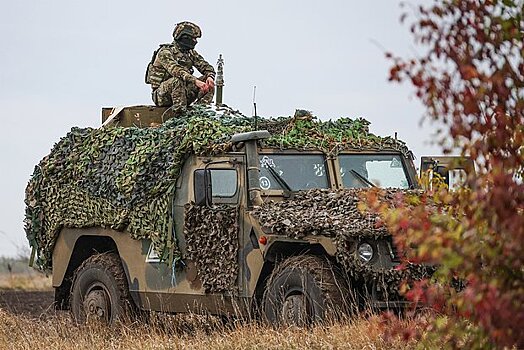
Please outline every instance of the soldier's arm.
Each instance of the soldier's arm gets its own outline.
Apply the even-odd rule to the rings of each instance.
[[[212,65],[210,65],[199,53],[194,50],[192,51],[193,57],[193,64],[194,66],[206,79],[209,78],[215,79],[215,71]]]
[[[174,77],[180,78],[186,82],[192,82],[194,83],[196,79],[193,75],[186,71],[183,67],[178,64],[170,50],[166,49],[163,49],[158,52],[156,63],[160,65],[170,74]]]

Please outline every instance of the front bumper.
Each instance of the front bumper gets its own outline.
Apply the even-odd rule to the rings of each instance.
[[[362,279],[363,295],[368,295],[367,304],[376,309],[402,309],[415,306],[412,302],[408,301],[400,290],[401,285],[406,284],[408,290],[417,281],[424,279],[431,278],[437,267],[417,264],[409,264],[403,269],[387,269],[379,271],[374,271],[368,275],[372,278]]]

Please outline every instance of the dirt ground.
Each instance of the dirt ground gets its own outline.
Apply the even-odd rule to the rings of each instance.
[[[33,317],[39,317],[56,313],[53,306],[54,298],[54,291],[30,291],[8,290],[0,290],[0,309],[2,309],[16,315],[23,315]]]

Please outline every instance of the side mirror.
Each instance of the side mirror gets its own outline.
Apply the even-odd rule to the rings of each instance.
[[[209,169],[199,169],[194,172],[194,191],[195,205],[200,206],[211,205],[212,201],[212,190],[211,173]]]

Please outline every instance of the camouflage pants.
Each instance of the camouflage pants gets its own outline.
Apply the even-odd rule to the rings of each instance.
[[[172,77],[161,83],[159,87],[152,91],[152,99],[156,106],[168,107],[173,105],[174,114],[182,114],[186,111],[188,106],[194,102],[202,104],[207,104],[211,103],[214,95],[214,89],[205,94],[204,95],[194,83],[188,83],[178,78]],[[198,80],[205,81],[205,77],[200,77]]]

